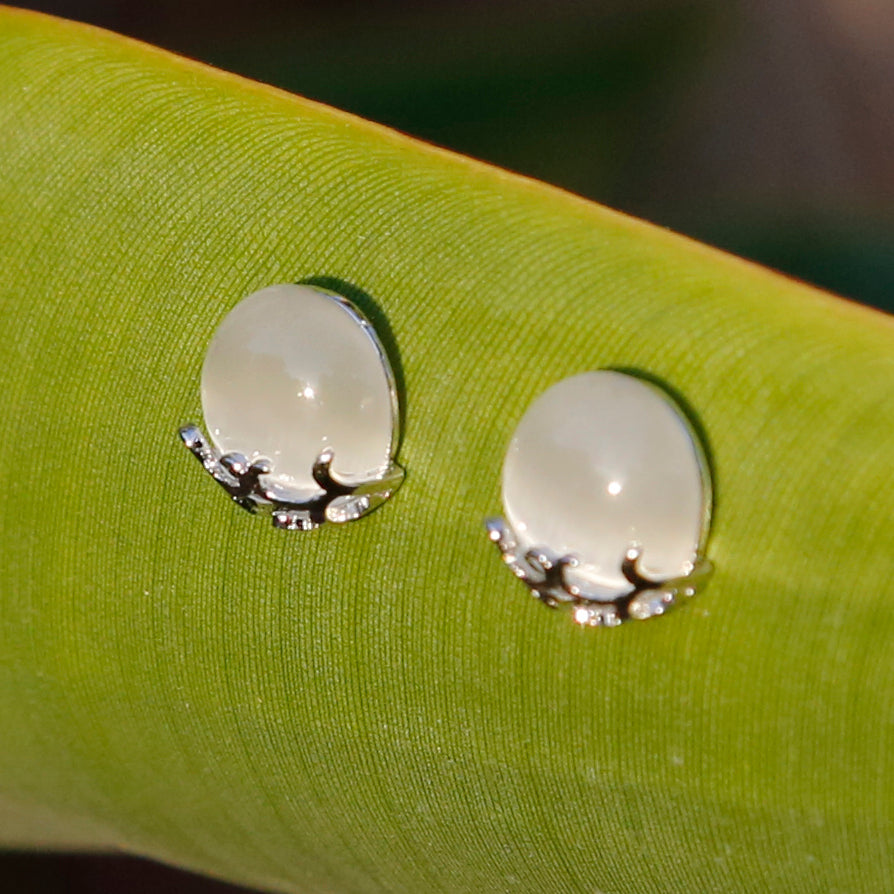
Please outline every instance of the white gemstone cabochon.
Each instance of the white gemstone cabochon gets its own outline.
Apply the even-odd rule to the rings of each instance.
[[[313,463],[326,447],[334,450],[333,472],[344,477],[366,479],[382,475],[390,463],[397,425],[393,378],[386,356],[372,329],[350,303],[307,285],[284,284],[267,287],[244,298],[221,322],[207,351],[202,372],[202,402],[205,421],[215,447],[223,453],[240,452],[252,460],[266,456],[274,466],[267,483],[291,488],[306,496],[320,491],[312,477]]]
[[[609,599],[630,590],[620,570],[627,549],[635,543],[643,548],[642,566],[648,573],[664,578],[687,574],[706,536],[711,496],[704,455],[694,433],[674,402],[663,391],[639,378],[615,371],[601,370],[580,374],[561,381],[539,396],[525,413],[511,441],[503,469],[502,488],[505,513],[521,548],[545,547],[558,556],[574,554],[583,562],[575,577],[593,597]]]

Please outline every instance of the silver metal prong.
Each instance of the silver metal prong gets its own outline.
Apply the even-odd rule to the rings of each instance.
[[[221,454],[209,444],[201,430],[196,425],[187,425],[180,429],[181,440],[216,482],[243,508],[250,512],[266,511],[270,513],[274,527],[290,530],[311,530],[326,522],[344,523],[364,516],[386,501],[399,487],[404,478],[404,470],[393,461],[380,477],[350,482],[337,477],[333,472],[334,452],[328,448],[318,456],[312,467],[312,476],[320,491],[310,496],[294,493],[279,485],[269,486],[261,480],[273,473],[273,464],[269,459],[261,457],[249,462],[248,458],[238,453]]]
[[[599,599],[587,595],[580,584],[568,576],[568,571],[579,567],[581,561],[575,555],[556,556],[542,546],[530,548],[521,556],[515,536],[507,522],[499,517],[485,520],[488,537],[500,551],[504,562],[540,601],[553,608],[564,606],[572,608],[574,622],[586,626],[617,626],[627,619],[641,620],[663,614],[677,603],[678,597],[691,598],[705,585],[713,570],[712,563],[701,555],[696,557],[688,574],[670,578],[654,578],[644,571],[642,565],[644,550],[639,544],[632,544],[625,552],[620,569],[630,588],[611,599]]]

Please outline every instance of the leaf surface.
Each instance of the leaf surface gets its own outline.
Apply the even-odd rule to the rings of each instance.
[[[328,891],[875,892],[894,889],[893,675],[890,510],[894,488],[894,328],[890,319],[568,194],[419,143],[347,115],[91,28],[5,8],[0,14],[0,358],[3,464],[0,470],[0,843],[114,846],[276,891]],[[533,397],[564,376],[606,365],[642,369],[683,394],[708,437],[718,495],[710,552],[718,571],[704,595],[666,618],[607,631],[581,629],[537,605],[505,570],[483,533],[482,518],[500,511],[499,470],[510,434]],[[362,523],[305,535],[280,532],[229,503],[177,441],[177,426],[200,419],[199,368],[214,327],[241,297],[267,284],[313,278],[343,285],[399,350],[406,421],[400,456],[409,478],[391,502]]]

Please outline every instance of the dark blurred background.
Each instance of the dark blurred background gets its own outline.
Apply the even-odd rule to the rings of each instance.
[[[23,5],[106,27],[322,101],[439,144],[549,182],[879,307],[894,307],[894,0],[369,0],[364,4],[339,0],[154,0],[41,0]]]
[[[369,0],[364,4],[339,0],[153,0],[46,0],[20,5],[100,25],[322,101],[439,144],[552,183],[886,310],[894,310],[894,0],[428,0]],[[87,858],[36,859],[22,855],[0,860],[0,875],[16,881],[2,890],[75,894],[140,894],[148,890],[210,894],[240,890],[134,861]]]

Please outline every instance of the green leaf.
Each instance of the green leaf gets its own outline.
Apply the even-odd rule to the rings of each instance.
[[[894,327],[890,319],[546,186],[434,149],[355,118],[90,28],[7,9],[0,13],[0,404],[4,424],[0,537],[0,842],[119,847],[238,881],[285,891],[877,892],[894,888],[894,670],[890,507],[894,501]],[[502,567],[481,522],[499,509],[499,469],[509,436],[530,400],[561,377],[606,365],[641,368],[686,396],[708,437],[717,484],[712,584],[695,602],[661,620],[586,631],[536,604]],[[407,421],[400,456],[409,478],[390,504],[359,524],[302,535],[280,532],[229,503],[177,441],[177,426],[200,419],[198,376],[215,325],[242,296],[269,283],[324,277],[373,297],[400,353]]]

